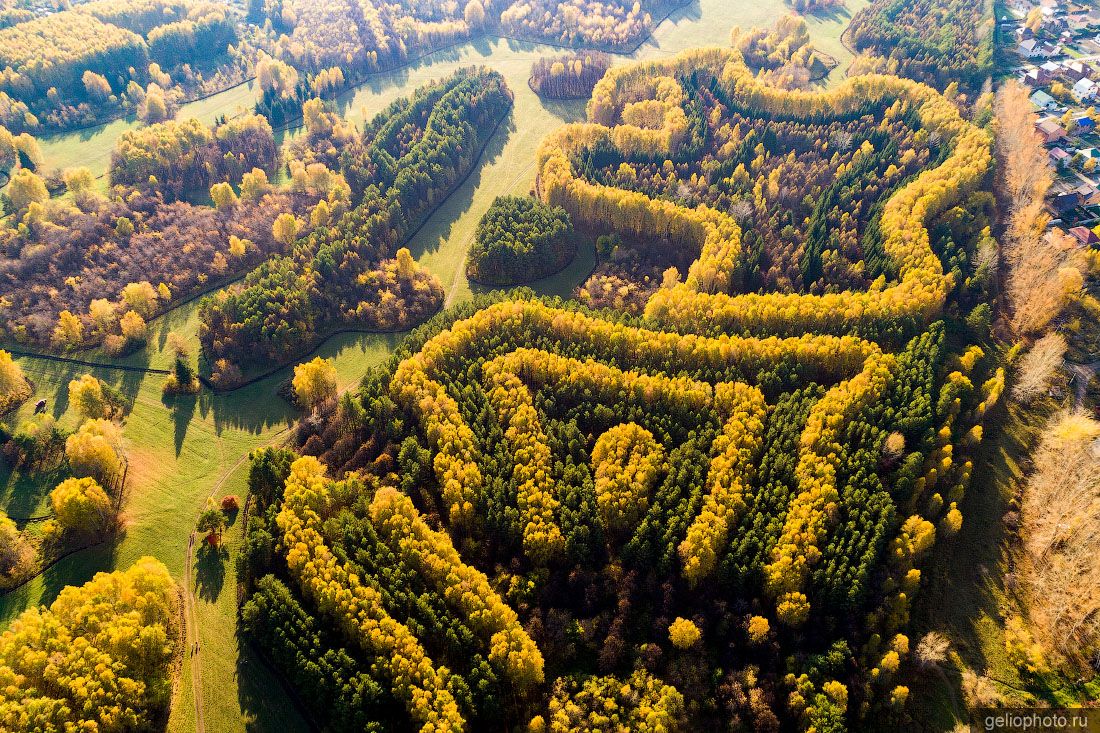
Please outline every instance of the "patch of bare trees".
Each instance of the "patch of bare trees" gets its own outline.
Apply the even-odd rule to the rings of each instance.
[[[1005,289],[1012,330],[1021,337],[1041,333],[1061,310],[1069,296],[1081,289],[1083,281],[1084,256],[1069,236],[1056,230],[1044,233],[1049,219],[1044,210],[1044,199],[1054,179],[1046,155],[1034,130],[1034,120],[1026,88],[1013,80],[1003,85],[996,99],[997,130],[996,152],[1001,171],[998,181],[998,191],[1006,222],[1002,248],[1006,276]]]
[[[1025,489],[1021,506],[1022,553],[1020,574],[1033,631],[1049,652],[1060,655],[1081,666],[1100,660],[1100,442],[1100,422],[1076,412],[1061,414],[1053,419],[1034,455],[1034,470]]]
[[[1042,394],[1049,386],[1056,372],[1063,362],[1067,348],[1066,339],[1059,333],[1049,333],[1038,340],[1028,352],[1021,359],[1015,383],[1012,389],[1012,396],[1019,401],[1026,402]]]

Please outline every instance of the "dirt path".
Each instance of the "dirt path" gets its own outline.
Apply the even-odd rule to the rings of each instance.
[[[190,633],[185,633],[189,648],[188,652],[191,658],[191,671],[193,694],[196,716],[196,733],[205,733],[205,727],[203,709],[203,693],[201,681],[201,645],[199,639],[199,629],[195,607],[195,602],[193,588],[193,550],[196,538],[196,533],[192,532],[189,537],[185,567],[185,591],[184,595],[185,611],[185,620]]]
[[[1088,383],[1100,368],[1100,360],[1082,364],[1067,364],[1066,369],[1074,376],[1075,400],[1075,406],[1079,408],[1083,404],[1086,394]]]

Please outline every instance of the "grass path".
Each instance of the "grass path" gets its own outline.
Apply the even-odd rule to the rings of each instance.
[[[115,541],[69,556],[17,591],[0,597],[0,624],[5,624],[27,607],[52,601],[64,585],[84,583],[97,571],[129,566],[141,555],[154,555],[184,584],[188,642],[199,642],[199,655],[185,655],[169,723],[169,732],[274,730],[289,733],[310,728],[275,676],[236,634],[236,557],[243,537],[238,526],[225,533],[225,554],[215,562],[191,543],[196,520],[208,498],[225,493],[245,494],[248,452],[283,440],[298,414],[275,391],[290,375],[289,367],[256,384],[222,396],[203,391],[200,395],[167,402],[160,397],[164,376],[19,357],[19,362],[37,385],[36,397],[6,421],[9,425],[29,414],[36,399],[46,398],[51,413],[66,422],[68,380],[90,371],[134,401],[124,434],[132,474],[124,514],[125,530]],[[374,77],[339,101],[344,115],[361,122],[424,83],[444,77],[465,66],[483,64],[501,72],[516,95],[512,115],[497,132],[476,171],[426,223],[409,244],[418,261],[448,284],[447,305],[463,302],[477,290],[466,281],[463,264],[478,221],[497,195],[527,193],[534,183],[534,153],[540,141],[559,125],[584,118],[584,102],[542,102],[526,84],[532,62],[549,51],[538,44],[499,40],[478,41],[435,54],[408,67]],[[638,58],[665,56],[690,47],[726,44],[732,26],[769,25],[788,10],[783,0],[767,0],[735,7],[726,0],[700,0],[673,13],[634,56]],[[335,360],[341,392],[355,388],[369,368],[384,361],[401,337],[389,335],[341,334],[326,341],[316,354]],[[85,165],[100,173],[106,170],[115,139],[133,124],[120,120],[94,130],[49,138],[42,144],[47,166]],[[139,353],[110,363],[164,369],[173,363],[166,336],[173,330],[197,345],[197,303],[188,303],[150,323],[150,347]],[[51,487],[0,467],[0,509],[41,506]],[[820,48],[844,63],[848,57],[838,39],[850,16],[867,0],[849,0],[848,10],[809,20],[811,34]],[[180,116],[206,120],[250,107],[254,97],[249,84],[185,107]],[[595,255],[588,246],[568,270],[533,285],[538,292],[565,295],[589,273]]]
[[[201,661],[196,652],[202,648],[198,638],[200,634],[194,609],[195,603],[192,580],[193,574],[193,549],[197,533],[192,532],[189,538],[185,563],[186,570],[184,594],[187,628],[184,635],[187,643],[188,653],[192,660],[192,692],[194,699],[195,720],[197,733],[205,733],[205,723],[203,713],[203,696],[201,682]]]

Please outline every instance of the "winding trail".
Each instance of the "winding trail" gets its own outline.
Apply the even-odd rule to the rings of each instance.
[[[191,669],[192,686],[196,719],[196,733],[205,733],[203,709],[204,697],[201,672],[201,628],[198,622],[196,607],[194,569],[194,546],[198,535],[193,530],[190,535],[186,553],[185,566],[185,579],[186,585],[184,594],[186,610],[185,618],[188,626],[187,638],[189,646],[193,651]],[[207,500],[213,498],[225,485],[228,481],[249,459],[250,454],[246,453],[239,458],[237,462],[224,472],[207,496]],[[284,440],[290,428],[283,428],[275,433],[263,447],[269,447]],[[223,449],[219,440],[219,453]]]

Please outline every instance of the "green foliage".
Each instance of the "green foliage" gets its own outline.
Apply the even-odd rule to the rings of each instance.
[[[468,255],[467,274],[472,280],[499,285],[509,285],[536,280],[556,272],[566,265],[575,254],[575,244],[571,238],[573,231],[570,216],[561,207],[550,207],[531,197],[506,196],[497,198],[489,208],[478,225],[475,241]]]
[[[899,66],[902,73],[943,86],[955,79],[976,88],[990,74],[992,67],[994,34],[991,27],[994,20],[986,14],[987,4],[955,0],[875,0],[856,14],[849,29],[850,38],[858,50],[867,50],[887,58]]]
[[[442,299],[442,287],[423,271],[379,273],[381,261],[396,256],[400,243],[472,167],[487,136],[512,102],[501,75],[486,71],[462,71],[442,82],[420,89],[411,100],[398,100],[365,127],[361,140],[348,145],[341,155],[341,169],[350,185],[356,205],[329,225],[319,227],[287,256],[273,258],[248,275],[243,284],[202,302],[199,338],[210,361],[223,358],[241,365],[262,361],[282,361],[306,348],[324,329],[340,324],[385,328],[408,328],[435,311]],[[388,288],[363,288],[377,278],[387,281]]]

